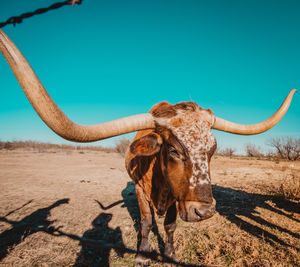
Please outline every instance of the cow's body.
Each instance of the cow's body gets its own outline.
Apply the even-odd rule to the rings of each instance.
[[[197,221],[211,217],[214,211],[214,201],[212,197],[210,181],[209,164],[210,158],[215,150],[216,144],[214,137],[210,134],[210,111],[204,110],[194,103],[186,102],[173,106],[166,103],[162,103],[155,106],[151,111],[160,123],[156,129],[139,131],[135,137],[126,154],[126,167],[130,176],[136,184],[136,193],[141,216],[141,242],[139,247],[139,251],[149,252],[150,248],[148,241],[148,237],[152,223],[152,209],[160,216],[165,215],[164,225],[167,236],[165,254],[167,257],[174,258],[175,254],[173,246],[173,236],[176,226],[176,221],[177,213],[176,202],[178,201],[179,210],[181,218],[187,221]],[[141,255],[137,255],[137,265],[142,266],[148,262]],[[202,213],[201,215],[197,214],[190,216],[189,213],[193,213],[195,209],[199,209]],[[202,203],[202,206],[195,206],[195,203]],[[172,159],[172,154],[176,153]]]

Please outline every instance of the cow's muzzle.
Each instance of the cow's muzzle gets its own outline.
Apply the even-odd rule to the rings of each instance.
[[[196,222],[207,219],[213,216],[215,212],[215,208],[216,204],[215,200],[213,199],[212,203],[207,203],[192,201],[179,201],[178,208],[181,219],[188,222]]]

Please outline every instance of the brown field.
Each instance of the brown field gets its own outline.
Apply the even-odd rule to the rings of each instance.
[[[139,215],[133,186],[124,167],[124,160],[118,153],[95,151],[58,150],[49,151],[31,150],[0,151],[0,266],[133,266],[136,248]],[[217,214],[209,220],[199,223],[186,223],[178,219],[178,226],[174,236],[179,266],[300,266],[300,208],[299,200],[287,200],[277,195],[281,184],[290,174],[300,180],[300,162],[280,162],[240,158],[215,157],[211,165],[215,197],[217,201]],[[150,237],[154,252],[152,256],[152,266],[163,266],[161,254],[164,244],[163,218],[156,218],[156,222]]]

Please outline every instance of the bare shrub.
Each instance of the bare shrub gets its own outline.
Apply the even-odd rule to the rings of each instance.
[[[296,160],[300,159],[300,138],[284,137],[280,137],[278,138],[273,138],[267,141],[267,145],[271,146],[275,151],[277,157],[282,159],[291,160]]]
[[[130,140],[126,139],[121,139],[116,143],[115,150],[123,156],[124,156],[126,151],[129,146],[130,142]]]
[[[14,148],[14,146],[12,142],[5,142],[3,148],[7,150],[13,150]]]
[[[229,147],[227,148],[225,148],[219,151],[219,153],[220,155],[225,156],[231,157],[235,154],[236,150],[235,148]]]
[[[255,145],[256,144],[248,143],[245,146],[245,151],[247,156],[250,157],[255,157],[259,158],[263,156],[263,152],[262,154],[261,149],[260,147]]]
[[[279,186],[274,188],[274,193],[277,195],[286,199],[290,199],[298,201],[299,199],[300,201],[300,179],[299,172],[297,175],[296,171],[293,171],[292,169],[292,171],[286,174],[285,175],[283,180],[280,184]]]

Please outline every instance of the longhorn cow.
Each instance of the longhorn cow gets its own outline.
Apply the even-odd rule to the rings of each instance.
[[[136,266],[144,266],[149,263],[142,255],[150,250],[148,239],[152,221],[152,208],[161,216],[165,215],[164,226],[167,236],[165,251],[165,255],[171,258],[176,257],[173,245],[173,236],[176,226],[176,218],[178,212],[181,219],[188,222],[197,222],[211,217],[215,211],[215,201],[212,194],[210,167],[210,160],[216,149],[216,141],[210,130],[214,129],[235,134],[248,135],[258,134],[266,131],[278,123],[287,111],[296,90],[292,89],[281,106],[269,119],[253,125],[244,125],[231,122],[215,116],[211,110],[202,108],[194,102],[184,102],[173,105],[166,102],[159,103],[152,108],[149,113],[132,116],[96,125],[85,126],[74,123],[60,110],[50,97],[25,58],[10,39],[0,30],[0,49],[9,64],[31,104],[43,121],[56,133],[64,139],[77,142],[91,142],[131,132],[138,131],[125,156],[125,162],[128,173],[135,183],[137,198],[141,216],[141,241],[138,249],[140,253],[136,257]]]

